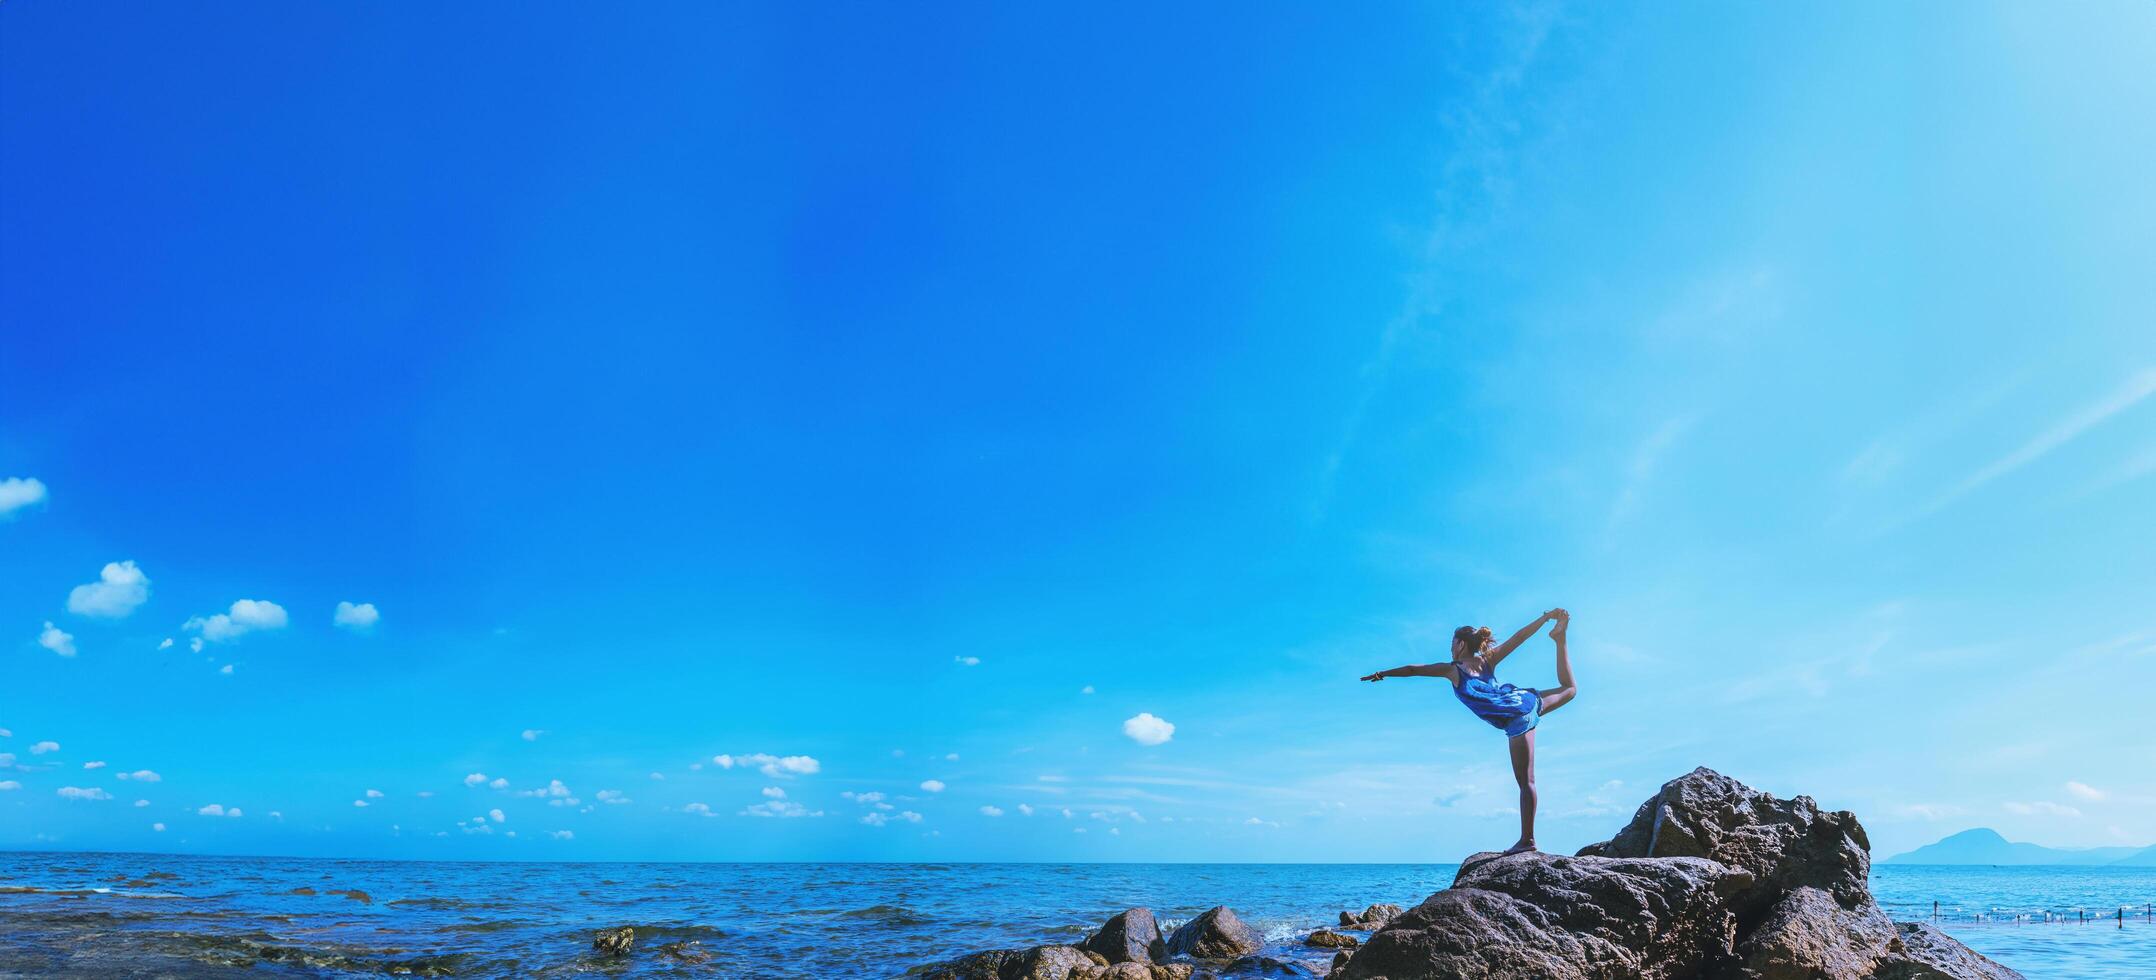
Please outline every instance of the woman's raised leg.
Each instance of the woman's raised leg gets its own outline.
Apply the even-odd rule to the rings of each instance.
[[[1534,825],[1536,806],[1538,800],[1534,779],[1534,730],[1507,739],[1514,773],[1520,789],[1520,812],[1522,833],[1519,841],[1504,853],[1535,850]]]
[[[1541,699],[1540,713],[1545,715],[1568,703],[1576,696],[1577,691],[1568,658],[1566,633],[1569,625],[1569,614],[1559,619],[1550,634],[1556,648],[1556,663],[1559,686],[1553,689],[1537,692]]]

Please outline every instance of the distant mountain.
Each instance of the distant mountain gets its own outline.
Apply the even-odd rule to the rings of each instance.
[[[2134,851],[2131,855],[2111,863],[2118,866],[2156,867],[2156,845],[2145,849]]]
[[[1951,835],[1939,841],[1887,859],[1886,864],[1991,865],[2099,865],[2124,863],[2156,865],[2156,848],[2110,847],[2079,849],[2055,848],[2028,843],[2009,841],[1990,828],[1977,828]]]

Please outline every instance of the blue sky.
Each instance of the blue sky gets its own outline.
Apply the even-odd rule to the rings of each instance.
[[[1883,854],[1979,824],[2048,844],[2156,843],[2156,757],[2136,695],[2156,689],[2156,204],[2152,9],[1908,4],[1881,10],[1185,7],[1057,10],[558,5],[90,7],[16,2],[0,8],[0,538],[0,847],[502,859],[1448,860],[1513,839],[1505,747],[1434,682],[1355,683],[1370,669],[1438,659],[1455,624],[1513,628],[1554,603],[1571,607],[1581,697],[1540,731],[1545,846],[1604,838],[1657,783],[1700,765],[1859,812]],[[1547,641],[1504,666],[1511,680],[1552,683]]]

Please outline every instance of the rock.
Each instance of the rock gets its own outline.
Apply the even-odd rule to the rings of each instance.
[[[687,964],[701,964],[710,961],[711,955],[703,949],[700,941],[675,941],[662,944],[655,948],[662,955],[675,961]]]
[[[1702,859],[1571,858],[1534,853],[1504,856],[1484,852],[1468,859],[1452,886],[1395,919],[1358,949],[1341,975],[1348,978],[1480,978],[1693,977],[1707,965],[1729,959],[1736,921],[1728,897],[1753,884],[1748,874]]]
[[[1234,960],[1226,969],[1228,975],[1239,978],[1250,977],[1275,977],[1314,978],[1316,974],[1300,965],[1261,955],[1247,955]]]
[[[1369,905],[1360,915],[1353,915],[1346,911],[1339,912],[1339,925],[1344,928],[1374,931],[1381,928],[1404,911],[1399,905],[1387,903]]]
[[[1191,980],[1194,969],[1190,964],[1155,964],[1150,967],[1150,975],[1153,980]]]
[[[1129,909],[1110,918],[1101,929],[1090,936],[1081,944],[1081,948],[1100,954],[1110,964],[1133,962],[1144,964],[1151,962],[1150,950],[1161,938],[1153,915],[1148,908],[1138,907]]]
[[[1103,980],[1152,980],[1153,974],[1149,964],[1126,960],[1110,967],[1101,976]]]
[[[301,896],[313,896],[317,894],[315,890],[310,887],[302,886],[291,889],[287,894]]]
[[[1867,903],[1851,910],[1841,907],[1826,891],[1804,886],[1788,894],[1748,936],[1739,952],[1743,959],[1743,976],[1755,980],[1805,980],[1816,977],[1871,977],[1896,943],[1895,926],[1875,905]]]
[[[1330,965],[1327,975],[1328,980],[1341,976],[1347,964],[1353,956],[1352,950],[1343,950],[1336,953]]]
[[[624,955],[628,953],[634,941],[635,935],[633,927],[623,926],[608,930],[603,930],[595,934],[592,945],[595,951],[603,955],[615,956]]]
[[[1814,887],[1828,892],[1844,906],[1868,901],[1869,840],[1855,816],[1847,811],[1825,812],[1808,795],[1782,800],[1703,767],[1663,785],[1612,840],[1582,848],[1578,855],[1629,858],[1662,857],[1702,857],[1749,871],[1758,880],[1758,893],[1745,898],[1746,911],[1761,910],[1797,887]]]
[[[340,890],[325,891],[325,895],[337,895],[366,904],[371,904],[372,900],[370,895],[360,889]]]
[[[1343,980],[1638,978],[1656,980],[2008,980],[2020,976],[1927,926],[1893,925],[1868,891],[1869,842],[1853,813],[1823,811],[1807,796],[1784,801],[1702,768],[1664,785],[1612,840],[1583,849],[1578,856],[1476,854],[1466,860],[1453,883],[1377,932],[1333,972]]]
[[[917,974],[925,980],[1001,980],[1004,967],[1016,960],[1023,951],[1006,949],[979,952],[920,969]]]
[[[1001,980],[1067,980],[1074,969],[1085,968],[1089,970],[1096,967],[1080,949],[1065,945],[1048,945],[1022,950],[1004,965],[1000,974]]]
[[[1187,956],[1198,959],[1215,960],[1230,960],[1258,951],[1262,946],[1255,936],[1227,906],[1216,906],[1177,928],[1165,943],[1166,953],[1171,956]]]
[[[1329,948],[1354,948],[1360,943],[1356,938],[1321,928],[1314,931],[1305,938],[1304,945],[1312,947]]]
[[[2021,974],[1976,953],[1927,923],[1895,923],[1901,950],[1890,955],[1885,965],[1875,976],[1880,980],[2025,980]]]

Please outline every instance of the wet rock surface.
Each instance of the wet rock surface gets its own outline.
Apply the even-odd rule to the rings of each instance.
[[[1894,926],[1877,906],[1868,890],[1869,842],[1853,813],[1823,811],[1808,797],[1780,800],[1706,768],[1665,784],[1612,840],[1584,848],[1578,856],[1477,854],[1465,861],[1453,885],[1386,925],[1335,972],[1341,980],[1415,980],[1419,978],[1696,978],[1700,980],[1966,980],[2006,980],[2020,975],[1981,956],[1929,926]]]
[[[1162,939],[1151,910],[1140,907],[1127,910],[1112,917],[1082,944],[1082,948],[1101,954],[1111,964],[1134,962],[1143,964],[1152,962],[1154,949],[1162,944]]]

